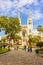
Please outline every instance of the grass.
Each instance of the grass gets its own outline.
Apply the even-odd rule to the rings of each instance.
[[[39,51],[40,54],[43,54],[43,51]]]
[[[9,51],[7,48],[0,48],[0,54],[1,54],[5,53]]]

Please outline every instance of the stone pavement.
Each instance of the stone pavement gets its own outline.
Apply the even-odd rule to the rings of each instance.
[[[36,52],[29,52],[21,50],[16,51],[18,50],[13,50],[4,54],[0,55],[0,65],[43,65],[43,57],[42,57],[38,55],[34,53]]]

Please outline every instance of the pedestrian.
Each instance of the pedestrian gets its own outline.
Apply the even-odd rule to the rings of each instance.
[[[30,50],[32,53],[32,45],[30,45]]]
[[[28,49],[28,53],[29,51],[32,52],[32,45],[30,39],[28,42],[29,44]]]
[[[19,46],[18,45],[19,44],[17,40],[17,46],[16,45],[18,51]]]
[[[26,45],[24,45],[24,49],[26,52]]]
[[[29,44],[28,46],[28,53],[29,51]]]

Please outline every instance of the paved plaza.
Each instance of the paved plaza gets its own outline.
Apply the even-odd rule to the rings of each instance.
[[[16,51],[18,50],[11,50],[11,51],[4,54],[0,55],[0,65],[43,65],[43,57],[42,57],[38,55],[33,51],[34,52],[29,52],[21,50]]]

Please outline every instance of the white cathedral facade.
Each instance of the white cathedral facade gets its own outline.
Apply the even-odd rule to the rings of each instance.
[[[28,40],[28,36],[31,35],[33,35],[33,24],[32,19],[30,13],[29,13],[27,21],[27,24],[25,25],[23,25],[21,24],[20,13],[18,17],[19,17],[20,23],[22,29],[20,33],[18,34],[20,35],[22,40],[21,39],[22,43],[22,46],[26,45],[26,41]]]

